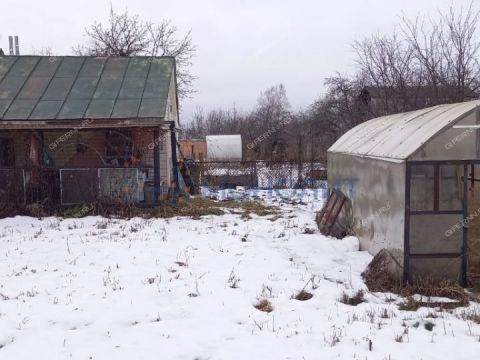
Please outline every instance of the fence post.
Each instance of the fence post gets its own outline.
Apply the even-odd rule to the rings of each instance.
[[[154,204],[158,204],[160,193],[160,185],[161,181],[160,176],[161,178],[160,169],[160,156],[159,141],[164,141],[162,140],[164,139],[160,140],[159,130],[160,129],[156,128],[153,130],[154,158]]]
[[[28,204],[27,203],[26,187],[25,170],[25,169],[22,170],[23,182],[23,189],[24,201],[24,205]]]
[[[311,160],[311,164],[310,181],[310,188],[313,189],[314,187],[314,163],[313,156]]]
[[[170,127],[171,144],[172,158],[173,178],[175,185],[175,195],[176,195],[180,192],[179,185],[178,169],[177,150],[177,144],[176,133],[175,122],[171,122]]]
[[[298,172],[297,183],[299,187],[301,185],[303,181],[302,177],[303,165],[303,136],[300,134],[298,137]]]

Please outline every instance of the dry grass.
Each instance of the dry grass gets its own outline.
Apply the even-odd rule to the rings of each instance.
[[[197,219],[203,216],[212,215],[222,215],[228,212],[239,214],[244,218],[249,218],[252,213],[258,216],[280,216],[280,212],[278,208],[274,206],[268,206],[256,200],[239,201],[231,199],[222,201],[209,198],[196,197],[188,199],[180,198],[178,202],[174,204],[166,201],[155,207],[149,207],[121,202],[106,204],[99,202],[91,204],[82,204],[72,207],[62,209],[45,202],[32,204],[22,207],[0,203],[0,218],[9,216],[22,215],[38,217],[55,216],[62,216],[66,218],[79,218],[92,215],[98,215],[109,218],[109,217],[124,218],[128,219],[133,217],[152,218],[170,218],[178,216],[185,216]]]
[[[362,275],[369,290],[373,292],[387,292],[394,293],[407,298],[407,303],[404,304],[406,310],[414,309],[422,306],[433,307],[451,308],[468,305],[469,301],[468,295],[462,287],[457,284],[450,281],[445,281],[439,280],[429,277],[418,278],[411,283],[403,283],[391,277],[388,270],[388,265],[390,261],[390,255],[385,251],[380,251],[372,260]],[[449,303],[430,301],[429,297],[439,297],[452,299],[457,301]],[[411,297],[416,294],[426,297],[425,301],[416,301]]]
[[[477,324],[480,324],[480,314],[478,310],[474,309],[468,309],[460,312],[458,316],[459,317],[464,320],[468,320],[473,322]]]
[[[406,298],[406,301],[399,304],[399,310],[406,311],[416,311],[421,307],[420,303],[413,298],[413,297],[410,296]]]
[[[363,290],[359,290],[352,296],[349,295],[345,292],[343,292],[342,297],[338,300],[341,302],[347,305],[356,306],[361,303],[366,302],[365,297],[364,299],[364,294]]]
[[[270,301],[269,300],[264,298],[265,299],[260,299],[254,306],[256,309],[260,311],[269,313],[273,311],[273,307]]]
[[[47,199],[46,201],[40,202],[35,203],[27,205],[17,203],[7,202],[0,201],[0,218],[13,217],[19,215],[25,216],[29,216],[39,218],[50,216],[56,216],[62,213],[61,209],[57,206],[52,206]]]
[[[17,215],[25,215],[26,211],[24,208],[19,205],[9,202],[0,201],[0,218],[13,217]]]
[[[249,217],[251,213],[260,216],[279,215],[279,210],[277,207],[267,206],[260,202],[251,200],[245,201],[227,200],[219,201],[214,199],[197,197],[174,204],[163,204],[155,208],[152,212],[152,217],[163,217],[186,216],[197,218],[208,215],[222,215],[228,210],[234,213],[241,214],[243,218]]]
[[[425,301],[418,301],[420,306],[433,307],[440,307],[445,309],[449,308],[453,308],[461,306],[465,306],[469,304],[469,299],[468,295],[462,287],[449,281],[436,281],[430,278],[417,279],[413,284],[407,283],[396,289],[396,293],[404,297],[410,297],[417,294],[427,297]],[[429,297],[438,297],[451,299],[457,301],[451,302],[445,302],[431,301]]]
[[[294,299],[301,301],[305,301],[310,299],[313,298],[313,294],[310,293],[304,290],[299,291],[294,297]]]

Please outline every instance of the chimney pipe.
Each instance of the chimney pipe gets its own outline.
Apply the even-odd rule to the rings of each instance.
[[[20,55],[19,48],[19,40],[18,36],[16,36],[14,37],[15,45],[15,55],[19,56]]]
[[[13,37],[11,36],[7,37],[9,38],[9,53],[10,55],[14,55]]]

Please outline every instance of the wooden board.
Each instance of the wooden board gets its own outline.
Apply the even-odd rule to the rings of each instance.
[[[346,196],[341,192],[337,190],[333,189],[330,192],[327,202],[323,208],[317,216],[317,223],[322,234],[327,236],[331,234],[332,230],[346,200]]]

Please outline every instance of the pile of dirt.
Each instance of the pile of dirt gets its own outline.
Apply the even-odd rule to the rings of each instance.
[[[391,262],[393,261],[392,257],[388,251],[383,249],[378,253],[376,254],[362,275],[369,290],[375,292],[395,292],[392,290],[399,288],[400,284],[399,280],[394,279],[389,270]]]

